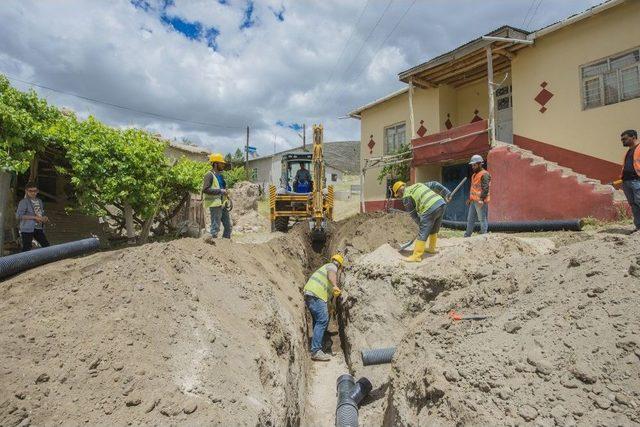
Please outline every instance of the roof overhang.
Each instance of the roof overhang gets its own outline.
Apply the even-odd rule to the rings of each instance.
[[[609,0],[592,7],[580,13],[571,16],[561,21],[549,25],[529,34],[527,37],[530,40],[534,40],[538,38],[563,28],[567,26],[591,17],[597,14],[624,3],[629,0]]]
[[[348,113],[347,116],[356,119],[360,119],[362,111],[366,110],[384,102],[403,94],[408,92],[408,86],[402,89],[391,93],[385,96],[374,101],[364,105]]]
[[[398,76],[400,80],[406,83],[413,83],[416,87],[427,88],[437,87],[441,85],[461,86],[487,77],[487,58],[486,47],[491,44],[494,72],[498,73],[507,70],[510,66],[510,62],[516,52],[532,42],[527,39],[528,32],[509,26],[504,26],[429,61],[402,72]]]

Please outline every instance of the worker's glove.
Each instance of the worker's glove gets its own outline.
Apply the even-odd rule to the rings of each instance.
[[[336,298],[340,296],[341,294],[341,290],[339,288],[335,287],[333,289],[333,297]]]

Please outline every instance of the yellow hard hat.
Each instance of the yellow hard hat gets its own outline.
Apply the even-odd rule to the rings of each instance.
[[[220,153],[211,153],[209,157],[209,162],[212,163],[220,163],[225,164],[224,156]]]
[[[331,261],[335,261],[340,265],[338,266],[342,267],[344,262],[344,257],[340,254],[335,254],[331,257]]]
[[[392,188],[393,192],[393,194],[396,198],[398,195],[398,191],[407,184],[404,183],[406,182],[400,181],[396,181],[393,186]]]

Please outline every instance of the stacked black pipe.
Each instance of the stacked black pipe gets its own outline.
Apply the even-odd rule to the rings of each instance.
[[[570,219],[568,220],[555,220],[533,221],[490,222],[489,223],[489,231],[498,232],[526,232],[559,231],[582,231],[583,221],[579,219]],[[453,229],[462,230],[466,230],[466,222],[462,221],[457,221],[443,220],[442,226]],[[479,230],[480,225],[476,223],[474,228],[475,232]]]

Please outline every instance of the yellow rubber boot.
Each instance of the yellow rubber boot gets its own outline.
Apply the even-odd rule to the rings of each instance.
[[[431,254],[435,254],[439,251],[436,250],[437,238],[437,234],[430,234],[428,240],[428,248],[426,249],[426,253]]]
[[[414,250],[412,255],[404,259],[404,261],[409,262],[420,262],[425,251],[425,247],[426,241],[424,241],[416,240],[415,243]]]

